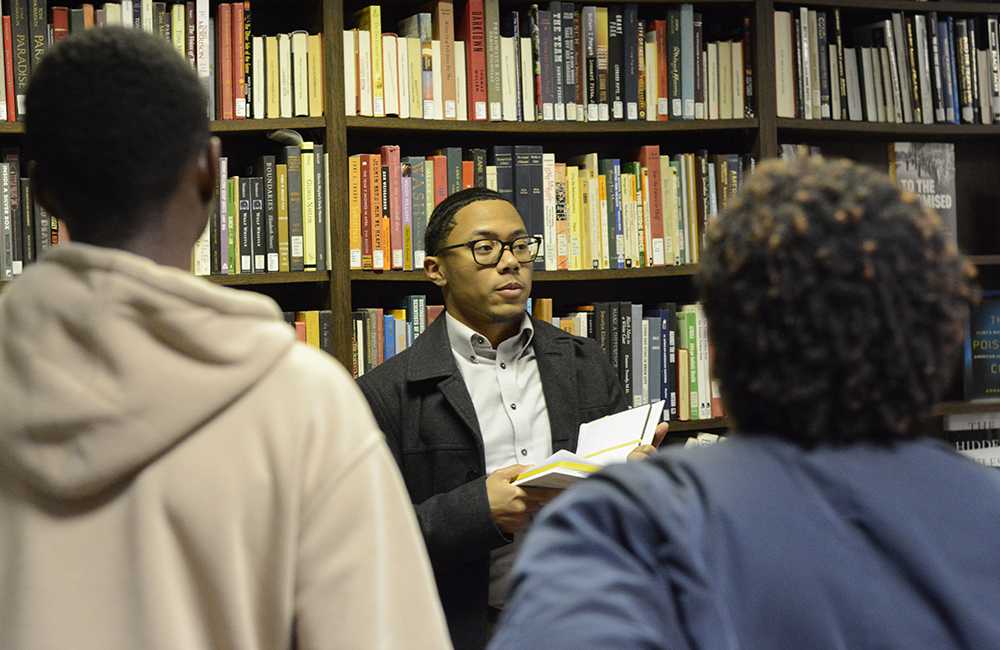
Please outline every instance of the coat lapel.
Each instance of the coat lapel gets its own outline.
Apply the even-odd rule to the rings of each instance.
[[[578,417],[578,397],[574,380],[576,376],[572,346],[572,341],[566,334],[546,323],[532,319],[535,334],[533,338],[533,343],[548,414],[553,443],[553,450],[562,449],[576,450],[579,426]]]

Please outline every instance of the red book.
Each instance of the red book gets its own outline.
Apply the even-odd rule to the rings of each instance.
[[[667,26],[665,20],[653,20],[656,35],[657,59],[657,96],[655,100],[657,120],[662,121],[668,120],[669,108],[669,73],[668,64],[669,56],[667,38]],[[653,102],[653,98],[648,98],[646,102]],[[646,73],[651,74],[652,70]]]
[[[658,145],[647,145],[640,148],[639,158],[640,166],[647,168],[649,210],[650,216],[650,237],[652,250],[647,252],[647,263],[652,266],[665,264],[665,245],[662,206],[662,193],[660,169],[660,150]]]
[[[234,120],[233,65],[231,4],[223,3],[218,6],[217,27],[217,49],[218,53],[217,80],[217,107],[218,119],[227,120]]]
[[[7,15],[3,15],[2,22],[5,66],[4,67],[4,77],[6,96],[7,115],[6,118],[8,122],[12,122],[16,121],[16,108],[14,88],[13,62],[12,31],[11,17]]]
[[[461,33],[466,45],[467,112],[469,120],[488,120],[487,104],[488,100],[486,61],[484,0],[468,0],[463,21],[461,25]],[[515,64],[520,65],[519,61]]]
[[[301,321],[295,321],[294,324],[296,339],[302,343],[306,343],[306,327],[305,322]]]
[[[434,176],[434,202],[435,206],[442,202],[448,195],[448,185],[447,158],[443,155],[432,155],[427,158],[433,162]]]
[[[244,40],[245,18],[243,2],[231,2],[232,12],[231,18],[232,78],[232,88],[234,100],[234,118],[243,120],[246,116],[246,80],[244,72],[244,65],[245,45]]]
[[[362,268],[368,270],[373,269],[372,246],[372,184],[371,163],[369,155],[361,155],[360,160],[361,219],[362,255]]]
[[[403,270],[403,242],[402,185],[401,171],[400,148],[396,145],[381,146],[380,151],[383,165],[387,166],[388,172],[390,234],[391,269]]]
[[[51,7],[52,19],[52,33],[54,42],[58,42],[66,39],[69,35],[69,11],[68,7]]]
[[[475,182],[474,173],[474,162],[470,160],[462,161],[462,177],[461,179],[462,189],[467,189],[473,187]]]

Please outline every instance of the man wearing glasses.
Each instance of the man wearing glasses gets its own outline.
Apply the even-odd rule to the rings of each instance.
[[[460,650],[485,647],[491,627],[503,605],[518,540],[536,512],[555,495],[555,491],[523,489],[510,485],[518,474],[562,448],[576,449],[579,424],[626,409],[626,402],[617,375],[597,343],[532,319],[525,310],[532,286],[532,264],[542,242],[529,234],[515,207],[494,191],[474,187],[449,196],[432,212],[425,235],[425,274],[442,290],[446,311],[409,348],[358,380],[404,476],[429,551],[454,644]],[[651,445],[634,451],[633,458],[645,457],[654,450]],[[664,424],[656,441],[666,433]]]

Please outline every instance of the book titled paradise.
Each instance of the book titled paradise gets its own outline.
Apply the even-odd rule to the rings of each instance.
[[[537,466],[520,474],[513,484],[517,486],[563,489],[611,464],[626,461],[629,453],[638,446],[651,444],[657,424],[660,423],[665,401],[658,401],[580,425],[577,449],[575,453],[565,450],[558,451]]]

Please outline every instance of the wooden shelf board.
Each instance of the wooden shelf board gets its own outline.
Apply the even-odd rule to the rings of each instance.
[[[701,420],[697,420],[681,421],[677,420],[669,422],[669,428],[668,439],[678,432],[690,432],[710,430],[717,430],[728,429],[730,425],[728,418],[723,417]]]
[[[987,14],[1000,12],[1000,3],[982,3],[945,0],[931,4],[912,0],[811,0],[807,3],[810,7],[822,8],[820,7],[855,9],[862,9],[874,11],[905,11],[925,13],[935,11],[941,14],[969,13],[976,14]],[[789,5],[799,6],[801,2],[781,0],[775,3],[779,8]]]
[[[0,121],[0,134],[24,134],[24,122],[14,122]]]
[[[970,255],[966,257],[976,266],[1000,266],[1000,255]]]
[[[213,120],[210,124],[211,132],[216,133],[228,133],[249,132],[270,131],[280,129],[324,129],[326,125],[325,118],[301,117],[297,118],[265,119],[233,120]]]
[[[564,271],[534,271],[533,282],[609,281],[624,280],[633,280],[643,278],[682,277],[693,276],[697,271],[697,265],[684,265],[680,266],[668,266],[631,269]],[[370,282],[430,282],[422,272],[414,271],[399,271],[379,272],[354,270],[350,272],[351,281]]]
[[[935,406],[932,412],[934,416],[942,416],[949,415],[1000,412],[1000,400],[995,401],[966,401],[944,402]]]
[[[662,122],[630,121],[581,123],[575,122],[514,122],[454,121],[392,118],[346,117],[347,133],[388,132],[415,133],[482,133],[548,135],[590,135],[613,134],[678,133],[703,133],[719,131],[754,130],[758,128],[757,119],[733,120],[677,120]]]
[[[329,281],[329,272],[323,272],[309,271],[307,272],[270,273],[261,273],[230,275],[219,275],[203,276],[208,280],[214,283],[227,286],[265,285],[307,283],[324,283]]]
[[[1000,125],[964,125],[936,124],[932,125],[879,123],[853,121],[809,120],[780,118],[777,122],[780,142],[781,135],[796,134],[801,135],[820,134],[856,135],[862,137],[882,136],[887,137],[919,137],[942,138],[981,137],[1000,137]]]

